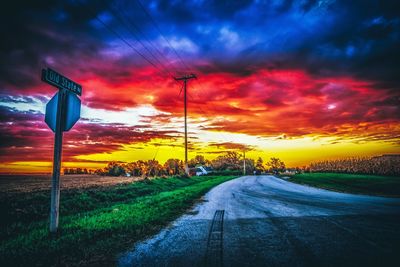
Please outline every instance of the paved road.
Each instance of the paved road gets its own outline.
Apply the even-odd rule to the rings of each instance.
[[[199,204],[189,213],[176,220],[172,225],[153,237],[137,245],[119,259],[119,266],[281,266],[400,266],[400,199],[344,194],[298,185],[270,176],[246,176],[219,185],[206,194],[203,202]]]

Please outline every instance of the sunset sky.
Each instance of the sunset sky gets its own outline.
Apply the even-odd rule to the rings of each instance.
[[[169,158],[183,158],[183,96],[180,92],[182,85],[172,77],[195,72],[199,79],[189,81],[188,93],[189,133],[189,159],[199,154],[211,159],[229,150],[240,151],[245,145],[253,149],[246,154],[252,158],[280,157],[289,166],[304,166],[315,160],[400,153],[400,1],[357,0],[353,1],[315,0],[167,1],[160,0],[104,1],[18,1],[1,8],[0,81],[0,172],[49,172],[52,165],[54,134],[44,122],[45,105],[58,89],[40,81],[41,68],[51,67],[83,86],[81,118],[74,128],[64,134],[63,167],[99,168],[112,160],[128,162],[155,158],[162,163]]]

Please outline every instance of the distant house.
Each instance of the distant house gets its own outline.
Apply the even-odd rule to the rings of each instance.
[[[280,174],[289,175],[294,175],[298,173],[300,173],[295,169],[287,169],[282,173]]]
[[[213,169],[211,167],[205,166],[196,166],[198,167],[194,168],[194,174],[197,176],[205,175],[209,174],[213,172]]]

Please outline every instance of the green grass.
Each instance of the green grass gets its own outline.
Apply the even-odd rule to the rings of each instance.
[[[336,191],[360,194],[376,195],[387,196],[400,197],[400,177],[374,175],[354,174],[332,173],[305,173],[301,174],[297,174],[291,177],[289,181],[302,184],[306,184],[312,186]]]
[[[1,212],[8,215],[0,230],[1,237],[0,252],[0,266],[47,266],[60,265],[64,266],[93,265],[109,266],[114,264],[117,254],[133,247],[133,243],[151,234],[155,233],[169,222],[176,218],[193,205],[193,203],[211,188],[221,183],[234,178],[234,176],[204,176],[206,177],[180,178],[163,178],[112,187],[81,190],[70,190],[62,193],[61,204],[60,231],[56,237],[49,237],[48,229],[49,192],[20,193],[1,197]]]

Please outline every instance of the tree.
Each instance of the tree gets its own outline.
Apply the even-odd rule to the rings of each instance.
[[[205,159],[206,158],[202,155],[196,155],[195,158],[189,160],[188,165],[190,167],[195,167],[199,165],[209,165],[210,163],[210,161]]]
[[[211,162],[212,165],[214,169],[219,170],[241,170],[243,165],[243,160],[241,160],[241,155],[238,153],[234,151],[229,151],[224,155],[219,156]]]
[[[125,174],[125,170],[122,165],[114,161],[108,163],[105,169],[105,173],[106,175],[115,176],[120,176]]]
[[[285,168],[285,163],[278,158],[276,158],[272,157],[266,164],[270,171],[275,173],[280,172],[281,172],[285,171],[286,167]]]
[[[163,174],[163,168],[161,164],[156,160],[148,160],[146,164],[147,164],[147,172],[144,174],[147,176],[156,177],[154,176],[159,176]]]
[[[135,161],[137,162],[132,162],[125,165],[124,167],[126,171],[127,172],[132,176],[141,176],[143,173],[143,169],[142,165],[144,165],[144,162],[142,161]]]
[[[264,162],[263,164],[263,159],[260,157],[259,157],[256,162],[255,167],[256,171],[262,173],[260,172],[264,172],[265,171]]]
[[[94,172],[94,174],[103,176],[106,175],[105,170],[100,168],[101,169],[96,169]]]
[[[147,166],[146,162],[142,160],[138,160],[137,162],[136,160],[136,167],[138,170],[138,175],[135,176],[142,176],[146,174],[147,170]]]
[[[167,175],[180,175],[184,173],[185,172],[184,167],[184,162],[178,159],[168,159],[164,164],[164,169]]]

